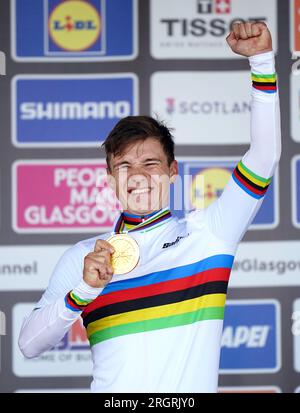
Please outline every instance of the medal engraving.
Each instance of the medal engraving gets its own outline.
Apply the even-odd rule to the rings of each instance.
[[[111,260],[112,266],[114,270],[114,274],[118,275],[121,274],[125,274],[131,271],[135,268],[139,261],[140,255],[139,251],[139,247],[135,239],[130,236],[126,234],[115,234],[106,240],[114,247],[115,251],[112,255]]]

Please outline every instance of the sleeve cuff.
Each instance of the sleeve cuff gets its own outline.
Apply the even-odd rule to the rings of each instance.
[[[83,280],[81,280],[80,284],[71,291],[66,295],[65,300],[66,307],[74,311],[82,311],[95,299],[96,299],[103,289],[104,288],[95,288],[91,287]]]
[[[249,57],[249,61],[252,73],[263,74],[274,74],[276,69],[275,68],[275,54],[273,50],[269,52],[259,54]]]
[[[80,297],[81,299],[86,300],[93,300],[100,294],[103,289],[104,288],[95,288],[90,286],[82,279],[79,285],[73,289],[73,293]]]

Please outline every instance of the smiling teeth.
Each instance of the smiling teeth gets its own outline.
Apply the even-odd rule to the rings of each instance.
[[[150,188],[145,188],[143,189],[136,189],[132,190],[132,192],[130,193],[135,194],[140,194],[150,192]]]

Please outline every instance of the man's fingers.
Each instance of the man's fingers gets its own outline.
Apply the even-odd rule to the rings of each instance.
[[[245,26],[245,30],[247,34],[247,35],[249,38],[253,36],[252,31],[252,24],[250,22],[246,22],[244,26]]]
[[[247,32],[246,31],[245,26],[242,22],[240,25],[239,23],[239,28],[240,38],[244,40],[247,40],[248,38]]]
[[[235,35],[233,31],[232,30],[226,38],[226,40],[229,45],[229,46],[233,46],[237,41]]]
[[[97,240],[95,244],[94,251],[97,252],[101,252],[103,250],[107,251],[112,254],[114,252],[114,248],[111,244],[104,240]]]
[[[112,264],[106,264],[106,261],[100,262],[96,259],[94,259],[90,258],[88,263],[86,266],[86,270],[88,273],[92,273],[93,272],[98,271],[100,278],[108,279],[113,273],[113,269],[111,265]]]
[[[252,36],[256,37],[261,35],[263,31],[268,30],[268,29],[265,23],[261,22],[256,23],[252,24]]]
[[[239,40],[240,38],[240,32],[239,23],[234,23],[236,24],[233,24],[232,30],[233,30],[236,40]]]
[[[106,261],[106,262],[110,262],[111,258],[111,254],[110,252],[106,250],[102,250],[101,252],[93,252],[88,255],[89,256],[97,260],[100,260],[101,262]]]

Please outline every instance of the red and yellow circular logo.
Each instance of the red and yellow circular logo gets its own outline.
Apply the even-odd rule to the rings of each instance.
[[[64,50],[76,52],[82,51],[90,48],[99,38],[101,30],[101,18],[97,10],[89,2],[82,0],[68,0],[64,1],[54,8],[49,18],[49,33],[52,40],[58,47]]]
[[[191,185],[190,192],[190,196],[192,207],[197,209],[201,209],[206,208],[214,201],[220,196],[231,175],[230,171],[224,168],[208,168],[203,170],[193,178]]]

